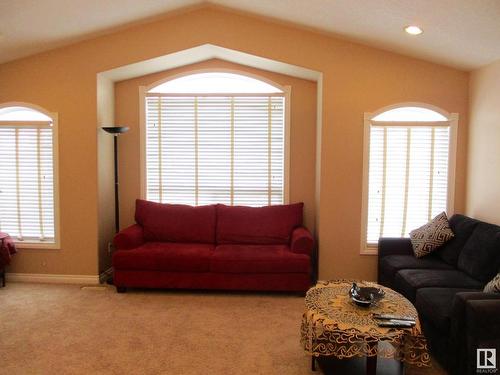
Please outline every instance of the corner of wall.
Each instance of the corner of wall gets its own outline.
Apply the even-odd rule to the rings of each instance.
[[[97,78],[97,153],[98,202],[98,266],[98,272],[101,273],[107,270],[111,265],[111,258],[109,250],[109,244],[112,240],[114,233],[114,170],[113,138],[101,129],[102,126],[114,124],[114,83],[108,78],[98,73]]]

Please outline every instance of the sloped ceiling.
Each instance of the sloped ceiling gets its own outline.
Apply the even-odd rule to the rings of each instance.
[[[490,63],[500,58],[500,0],[296,0],[212,0],[210,3],[281,20],[312,28],[365,44],[466,70],[471,70]],[[70,0],[17,0],[13,1],[0,1],[0,63],[12,60],[120,29],[138,23],[160,17],[169,12],[186,7],[206,3],[198,0]],[[416,24],[424,28],[424,33],[416,38],[403,33],[403,27],[410,24]]]

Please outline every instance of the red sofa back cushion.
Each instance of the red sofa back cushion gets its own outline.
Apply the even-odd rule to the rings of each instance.
[[[217,243],[222,244],[289,244],[293,229],[302,225],[303,203],[296,203],[296,204],[259,207],[254,207],[217,205]]]
[[[215,239],[216,211],[215,205],[211,205],[194,207],[186,205],[157,203],[138,199],[136,203],[135,221],[143,227],[144,238],[146,241],[177,242],[214,243]]]

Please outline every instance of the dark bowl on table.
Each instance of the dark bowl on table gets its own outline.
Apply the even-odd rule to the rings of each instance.
[[[349,295],[352,300],[356,305],[364,307],[369,307],[372,303],[376,302],[382,298],[385,294],[383,290],[379,288],[373,287],[360,287],[354,282],[350,290]]]

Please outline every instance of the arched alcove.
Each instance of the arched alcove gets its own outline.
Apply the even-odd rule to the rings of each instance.
[[[320,165],[322,122],[322,72],[238,51],[209,44],[198,46],[144,61],[115,68],[104,72],[98,73],[97,78],[98,96],[98,127],[104,124],[110,124],[114,122],[114,83],[121,81],[177,68],[214,59],[220,60],[266,71],[316,82],[316,143],[315,158],[316,162],[314,175],[315,197],[314,219],[315,228],[318,228],[319,214]],[[98,137],[99,159],[98,167],[99,205],[99,236],[100,270],[105,269],[109,239],[113,233],[113,220],[112,213],[106,203],[112,201],[112,180],[112,144],[108,137],[104,137],[99,133]]]

